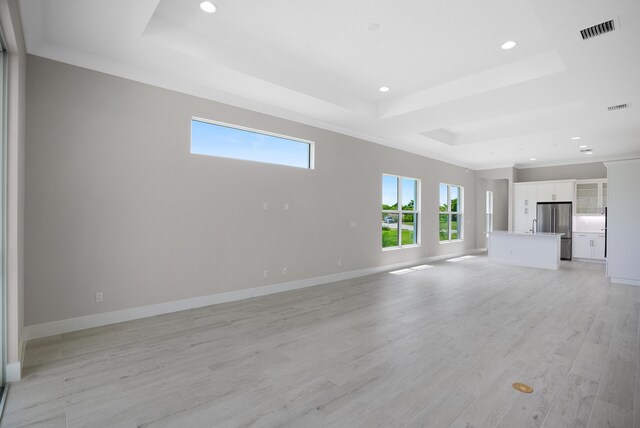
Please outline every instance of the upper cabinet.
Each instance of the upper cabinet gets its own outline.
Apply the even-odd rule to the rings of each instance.
[[[537,202],[572,202],[574,193],[574,181],[558,181],[556,182],[544,182],[537,184]]]
[[[602,215],[607,205],[607,183],[606,178],[602,180],[585,180],[577,181],[575,185],[576,199],[575,210],[575,214],[580,215]]]
[[[515,183],[514,186],[514,194],[515,206],[536,206],[537,202],[537,187],[535,184],[527,183]]]

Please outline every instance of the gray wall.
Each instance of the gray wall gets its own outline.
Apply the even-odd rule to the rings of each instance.
[[[575,164],[546,167],[516,169],[516,182],[546,181],[551,180],[580,179],[586,179],[607,178],[607,170],[602,162],[592,162],[594,163]]]
[[[509,196],[509,182],[505,179],[498,180],[492,180],[487,183],[487,190],[492,191],[494,200],[493,225],[494,230],[504,231],[508,230],[508,218]]]
[[[31,56],[28,63],[26,174],[26,244],[25,289],[26,325],[324,275],[475,249],[476,172],[301,124]],[[192,115],[316,141],[316,170],[308,170],[190,154],[190,120]],[[382,252],[380,242],[381,175],[387,172],[422,179],[422,247]],[[465,242],[444,244],[438,243],[438,184],[444,182],[465,186]],[[104,304],[94,304],[95,292],[104,291]],[[263,279],[263,270],[269,270],[269,278]],[[262,211],[263,201],[270,207]]]

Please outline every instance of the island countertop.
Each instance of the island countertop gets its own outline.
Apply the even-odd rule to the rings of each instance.
[[[488,242],[488,258],[493,261],[507,264],[540,268],[558,270],[560,263],[561,239],[564,233],[548,233],[543,232],[531,233],[508,231],[495,231],[489,233]]]
[[[488,233],[490,234],[513,235],[534,236],[562,236],[565,234],[563,233],[539,232],[534,233],[528,232],[506,231],[505,231],[494,231]]]

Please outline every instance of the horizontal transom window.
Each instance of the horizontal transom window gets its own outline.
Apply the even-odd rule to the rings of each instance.
[[[313,142],[279,135],[264,131],[260,131],[222,123],[192,118],[191,127],[191,153],[196,154],[260,162],[311,169],[313,168]]]

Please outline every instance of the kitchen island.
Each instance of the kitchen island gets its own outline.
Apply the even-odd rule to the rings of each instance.
[[[489,260],[501,263],[513,265],[557,270],[560,264],[561,250],[561,238],[564,233],[530,233],[503,231],[495,231],[489,233],[488,242],[488,256]]]

